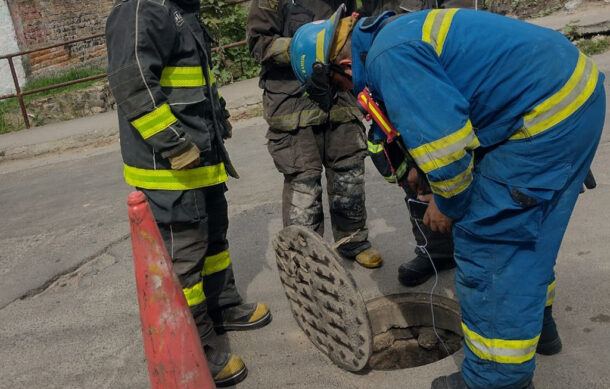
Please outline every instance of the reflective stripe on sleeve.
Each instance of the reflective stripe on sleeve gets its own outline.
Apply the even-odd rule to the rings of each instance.
[[[124,176],[127,183],[132,186],[146,189],[169,190],[186,190],[216,185],[227,181],[228,179],[224,164],[220,164],[185,170],[158,170],[142,169],[124,165]]]
[[[423,25],[422,32],[422,41],[431,44],[439,57],[441,55],[448,32],[450,28],[453,17],[458,10],[459,9],[436,9],[429,12]]]
[[[368,150],[370,152],[373,154],[377,154],[381,152],[383,152],[383,145],[374,143],[369,140],[367,140]]]
[[[567,118],[585,103],[592,94],[596,87],[599,74],[596,64],[589,58],[582,53],[580,53],[578,62],[574,71],[570,78],[559,91],[538,105],[523,118],[524,123],[522,128],[516,131],[509,139],[513,140],[527,138],[538,134],[554,126]]]
[[[479,141],[473,130],[470,120],[467,120],[466,124],[459,130],[438,140],[425,144],[409,150],[409,154],[413,157],[419,168],[427,174],[431,171],[448,165],[463,158],[466,154],[466,150],[472,150],[480,146]]]
[[[202,271],[202,276],[213,274],[222,271],[226,269],[230,266],[231,262],[229,251],[226,250],[219,253],[205,258],[204,267]]]
[[[520,340],[514,340],[494,339],[486,338],[469,329],[463,321],[462,326],[464,335],[464,339],[467,346],[475,355],[482,359],[505,364],[519,364],[530,360],[534,357],[539,337],[539,335],[532,339]]]
[[[550,306],[553,304],[555,297],[555,291],[556,281],[554,281],[548,286],[547,291],[546,303],[545,306]]]
[[[173,114],[168,103],[166,103],[157,108],[153,111],[131,122],[131,123],[138,131],[141,135],[143,139],[147,139],[165,129],[176,122],[177,122],[177,118]]]
[[[183,289],[183,292],[186,299],[187,303],[190,307],[200,304],[206,299],[203,289],[203,285],[202,280],[192,287]]]
[[[449,198],[459,194],[467,188],[473,180],[473,176],[472,172],[473,168],[473,159],[472,157],[468,168],[456,176],[450,179],[441,181],[431,181],[429,182],[432,192],[445,198]]]
[[[405,161],[403,161],[396,170],[395,172],[395,176],[399,179],[402,180],[402,179],[407,172],[407,162]]]
[[[200,87],[206,85],[206,81],[204,76],[202,67],[165,67],[162,72],[160,83],[162,87]],[[215,78],[208,67],[208,75],[212,86],[215,82]]]

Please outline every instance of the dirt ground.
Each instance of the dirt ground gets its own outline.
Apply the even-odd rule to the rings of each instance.
[[[522,19],[532,18],[546,16],[559,10],[565,7],[569,9],[574,6],[589,3],[593,4],[598,3],[603,3],[605,0],[518,0],[487,0],[481,1],[489,11],[501,14],[506,14],[516,16]]]

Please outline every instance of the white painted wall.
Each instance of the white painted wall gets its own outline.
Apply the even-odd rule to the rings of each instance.
[[[6,0],[0,0],[0,55],[18,52],[19,49],[13,23],[9,11]],[[8,62],[5,58],[0,61],[0,95],[14,93],[14,83],[11,74]],[[21,61],[21,57],[14,57],[13,59],[21,87],[24,84],[25,76]]]

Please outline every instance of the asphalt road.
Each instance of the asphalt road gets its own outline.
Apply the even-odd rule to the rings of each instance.
[[[83,149],[43,158],[1,164],[0,169],[0,357],[0,388],[44,387],[51,388],[145,388],[149,383],[143,354],[125,202],[130,189],[122,180],[120,155],[116,143],[100,148]],[[229,182],[230,224],[229,236],[239,290],[247,300],[262,300],[269,304],[275,316],[272,324],[255,332],[231,333],[218,340],[243,357],[251,373],[241,388],[427,388],[434,377],[458,370],[459,355],[419,368],[394,371],[370,371],[363,374],[346,373],[335,367],[310,344],[294,321],[280,285],[269,241],[281,227],[280,208],[281,177],[275,169],[264,145],[265,123],[259,118],[236,123],[229,149],[243,178]],[[537,357],[536,388],[610,388],[610,353],[610,263],[607,256],[610,251],[610,138],[607,125],[594,165],[598,188],[581,196],[558,258],[555,312],[565,351],[554,357]],[[385,255],[385,267],[372,271],[346,263],[366,300],[383,295],[406,292],[396,281],[396,267],[412,254],[412,238],[400,189],[386,184],[367,163],[367,203],[372,243]],[[441,275],[436,293],[453,298],[452,272]],[[600,68],[610,75],[610,53],[595,58]],[[429,292],[431,281],[414,290]]]

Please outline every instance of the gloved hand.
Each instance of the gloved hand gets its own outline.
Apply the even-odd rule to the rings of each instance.
[[[232,130],[233,128],[231,123],[227,118],[225,121],[225,132],[223,135],[223,139],[227,139],[232,138]]]
[[[172,170],[182,170],[189,169],[195,167],[199,164],[200,160],[200,151],[197,146],[192,142],[191,145],[185,150],[179,154],[176,155],[169,158],[171,165]]]
[[[311,75],[306,81],[305,88],[310,98],[318,104],[320,108],[326,112],[329,112],[333,104],[335,93],[335,91],[331,83],[330,76],[330,68],[319,62],[313,63],[313,71]]]

